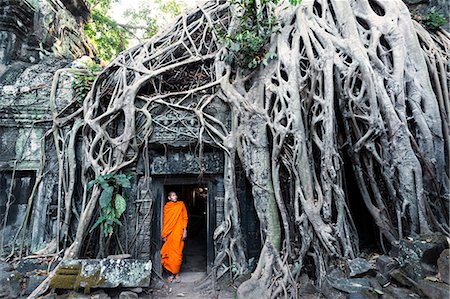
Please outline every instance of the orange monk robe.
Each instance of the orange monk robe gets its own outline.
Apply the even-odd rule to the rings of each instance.
[[[182,239],[183,235],[183,231],[187,226],[188,219],[186,207],[182,201],[174,202],[170,201],[165,204],[164,208],[162,238],[167,238],[161,249],[162,265],[173,274],[179,273],[182,261],[182,251],[184,247],[184,242]]]

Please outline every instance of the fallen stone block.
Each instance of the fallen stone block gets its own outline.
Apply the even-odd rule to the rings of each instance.
[[[21,294],[22,290],[21,283],[22,285],[22,278],[23,278],[20,272],[16,271],[0,271],[0,294],[1,294],[0,298],[16,298]]]
[[[448,284],[450,284],[449,272],[450,270],[450,250],[446,249],[441,253],[439,258],[438,259],[437,264],[439,272],[440,277],[442,281]]]
[[[437,272],[437,260],[441,252],[449,246],[446,237],[441,234],[428,234],[430,235],[425,235],[415,238],[402,239],[398,242],[394,243],[389,255],[394,258],[399,262],[401,268],[407,275],[409,277],[416,281],[422,279],[428,275],[435,275]]]
[[[423,294],[427,296],[427,298],[433,299],[437,299],[450,298],[450,289],[448,285],[443,283],[430,281],[425,279],[420,281],[419,280],[418,287],[423,293]]]
[[[327,277],[327,279],[331,286],[338,290],[348,293],[359,293],[368,290],[372,290],[372,288],[368,279],[366,278],[337,278]]]
[[[354,277],[358,275],[364,274],[373,269],[372,265],[366,260],[362,258],[359,257],[352,260],[349,260],[348,264],[350,271],[350,277]]]
[[[88,259],[84,260],[81,259],[77,260],[64,260],[56,270],[56,274],[50,282],[50,287],[57,289],[73,289],[84,288],[86,292],[90,292],[90,288],[143,287],[148,287],[150,283],[152,263],[149,261],[126,259]]]
[[[23,295],[28,295],[32,293],[46,278],[46,276],[30,276],[26,281],[26,286]]]
[[[391,285],[390,285],[385,288],[383,288],[383,292],[385,293],[382,298],[391,299],[407,299],[405,298],[412,299],[419,299],[422,297],[413,291],[409,289]]]
[[[120,299],[137,299],[138,297],[139,296],[135,293],[130,291],[124,291],[120,293],[119,298]]]
[[[376,267],[377,269],[382,275],[387,277],[391,271],[399,267],[399,265],[397,261],[390,257],[386,255],[382,255],[376,258]]]
[[[395,269],[390,273],[390,277],[394,280],[399,284],[408,288],[415,287],[417,283],[410,277],[401,270],[399,269]]]

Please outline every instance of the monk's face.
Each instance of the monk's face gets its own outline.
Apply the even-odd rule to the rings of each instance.
[[[176,202],[178,198],[178,197],[176,193],[172,192],[173,193],[169,193],[168,198],[169,201]]]

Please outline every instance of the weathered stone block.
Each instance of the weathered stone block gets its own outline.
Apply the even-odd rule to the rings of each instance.
[[[22,280],[22,276],[19,272],[15,271],[0,271],[0,294],[1,294],[0,298],[17,298],[20,294],[22,290],[21,285]]]
[[[385,255],[382,255],[377,258],[376,263],[377,270],[384,276],[388,276],[389,273],[393,270],[399,267],[399,265],[397,261],[390,257]]]
[[[350,271],[350,277],[352,277],[363,274],[373,269],[372,265],[366,260],[362,258],[359,257],[352,260],[349,260],[348,264]]]
[[[118,259],[105,259],[99,260],[93,259],[87,260],[66,260],[61,263],[54,278],[50,281],[50,287],[54,288],[71,289],[84,288],[88,293],[91,288],[102,288],[129,287],[148,287],[150,283],[151,271],[152,266],[151,261],[134,260],[128,259],[124,260]]]
[[[46,276],[30,276],[27,280],[25,289],[23,295],[28,295],[32,293],[46,278]]]
[[[439,258],[438,259],[437,264],[439,271],[440,277],[442,281],[448,284],[450,284],[449,272],[450,270],[450,250],[446,249],[441,253]]]
[[[372,290],[372,288],[368,279],[366,278],[339,278],[327,277],[327,279],[331,286],[338,290],[348,293],[360,293],[365,291]]]
[[[409,289],[404,288],[392,285],[390,285],[385,288],[383,288],[383,290],[384,294],[382,298],[385,299],[407,299],[405,298],[411,299],[415,298],[417,299],[421,298],[418,294]]]
[[[136,293],[129,291],[124,291],[120,293],[119,298],[120,299],[133,299],[138,298],[138,295]]]
[[[40,263],[37,259],[23,259],[18,262],[15,269],[23,275],[28,275],[26,274],[37,270],[47,270],[48,268],[48,264],[44,264]]]
[[[416,282],[402,271],[399,269],[394,269],[390,274],[391,278],[392,278],[398,283],[403,286],[408,287],[413,287],[416,283]]]
[[[433,234],[429,235],[424,235],[415,239],[403,239],[394,245],[390,252],[390,256],[394,257],[399,263],[401,268],[405,273],[409,277],[416,281],[423,278],[428,275],[434,275],[437,270],[437,260],[441,252],[449,246],[446,237],[440,234]]]
[[[433,299],[437,299],[450,298],[450,289],[448,285],[443,283],[430,281],[428,280],[420,280],[418,284],[419,289],[429,298]]]

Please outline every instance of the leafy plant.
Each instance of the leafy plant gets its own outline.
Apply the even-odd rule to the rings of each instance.
[[[82,103],[90,90],[94,81],[95,81],[97,72],[101,71],[101,66],[95,63],[86,65],[88,66],[88,71],[85,73],[75,73],[74,77],[74,81],[72,83],[72,87],[75,93],[76,100],[80,103]]]
[[[92,188],[95,185],[99,185],[103,189],[99,199],[99,203],[101,210],[100,216],[91,229],[91,231],[101,224],[104,234],[110,237],[114,231],[114,224],[122,225],[119,219],[126,209],[126,199],[119,193],[122,188],[130,188],[131,184],[130,180],[131,176],[123,174],[105,174],[107,175],[102,175],[93,180],[88,183],[88,189]]]
[[[180,14],[185,7],[182,3],[177,2],[177,0],[158,0],[148,1],[140,0],[138,8],[132,9],[127,9],[124,14],[124,16],[127,20],[126,24],[133,32],[135,37],[139,39],[148,39],[155,35],[160,28],[160,25],[168,23],[171,18]]]
[[[447,24],[447,21],[443,14],[436,12],[431,12],[426,15],[423,22],[424,22],[424,24],[432,30],[435,31],[439,29],[446,24]]]
[[[159,29],[159,25],[167,21],[167,17],[172,17],[180,14],[184,6],[175,0],[164,0],[140,1],[138,8],[125,10],[124,15],[126,19],[124,24],[117,23],[109,14],[113,3],[118,2],[117,0],[88,0],[90,7],[92,16],[91,21],[84,26],[84,31],[97,49],[99,57],[108,62],[115,57],[121,52],[126,49],[131,42],[138,40],[151,38]]]
[[[107,15],[107,12],[98,8],[94,8],[92,11],[92,20],[84,26],[84,31],[92,41],[98,52],[100,57],[105,60],[108,61],[118,55],[119,53],[127,48],[130,35],[128,31]]]
[[[231,34],[224,34],[219,32],[219,37],[228,50],[227,55],[223,59],[230,64],[234,60],[240,68],[256,69],[260,64],[267,65],[270,60],[276,58],[276,54],[267,51],[266,47],[272,35],[277,29],[278,21],[271,7],[272,4],[277,4],[277,0],[261,0],[259,9],[254,0],[234,0],[232,3],[242,9],[243,13],[239,21],[239,25],[237,31]],[[300,0],[289,0],[292,5],[300,4]]]

